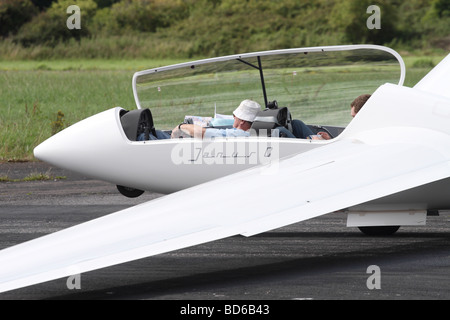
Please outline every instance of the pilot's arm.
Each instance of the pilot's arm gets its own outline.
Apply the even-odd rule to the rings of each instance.
[[[191,124],[185,124],[183,123],[173,129],[172,131],[171,138],[178,138],[182,136],[186,136],[187,135],[196,138],[203,138],[206,128],[197,125]]]

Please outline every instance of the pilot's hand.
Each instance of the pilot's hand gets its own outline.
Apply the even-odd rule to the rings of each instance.
[[[183,138],[191,138],[191,137],[188,132],[185,131],[181,129],[177,129],[179,128],[177,127],[172,130],[171,137],[172,139]]]
[[[323,140],[328,140],[332,139],[330,135],[326,132],[323,131],[319,132],[318,131],[317,135],[320,135],[322,139],[320,140],[325,139]]]

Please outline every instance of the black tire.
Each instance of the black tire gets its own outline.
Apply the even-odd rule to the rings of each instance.
[[[366,227],[358,227],[361,232],[366,235],[371,236],[386,236],[391,235],[398,231],[399,227],[401,226],[370,226]]]
[[[134,188],[117,185],[117,188],[120,193],[125,196],[130,198],[134,198],[138,197],[144,193],[144,191],[143,190],[135,189]]]

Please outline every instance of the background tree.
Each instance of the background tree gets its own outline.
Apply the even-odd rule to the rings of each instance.
[[[15,34],[19,30],[22,25],[31,20],[34,15],[37,14],[38,10],[36,6],[29,0],[0,0],[0,37],[4,37]]]
[[[331,24],[338,29],[343,30],[345,40],[354,43],[363,43],[384,44],[392,41],[398,34],[395,24],[398,18],[398,13],[397,9],[399,5],[394,1],[383,0],[379,1],[367,0],[350,0],[337,2],[334,6]],[[375,5],[379,6],[381,13],[381,29],[370,29],[366,27],[367,20],[370,16],[366,11],[370,5]]]
[[[52,3],[51,7],[35,16],[31,21],[22,27],[16,39],[25,46],[29,46],[39,44],[43,44],[51,46],[55,46],[62,41],[66,41],[70,39],[74,39],[79,40],[81,37],[90,35],[90,27],[98,5],[92,0],[79,0],[75,2],[80,8],[81,12],[81,29],[68,30],[66,23],[68,18],[67,9],[70,5],[74,4],[73,0],[59,0]]]
[[[31,0],[35,6],[39,8],[41,10],[45,9],[51,6],[52,3],[58,1],[56,0]]]

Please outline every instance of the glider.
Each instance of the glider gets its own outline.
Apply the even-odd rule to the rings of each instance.
[[[39,283],[236,235],[249,236],[337,211],[347,211],[349,225],[390,232],[402,225],[424,225],[428,212],[450,209],[450,125],[450,54],[413,88],[403,87],[404,67],[397,53],[387,48],[376,46],[341,46],[294,49],[228,56],[138,72],[133,78],[133,87],[138,110],[143,110],[142,101],[157,102],[153,96],[145,96],[146,90],[162,95],[172,86],[185,85],[181,71],[190,71],[188,81],[199,80],[197,94],[215,78],[228,75],[216,74],[209,78],[199,70],[218,64],[227,67],[229,62],[239,65],[232,78],[251,69],[258,75],[265,106],[269,105],[271,78],[267,75],[264,60],[270,56],[291,54],[308,56],[312,53],[325,54],[332,52],[377,49],[390,53],[400,61],[401,77],[398,83],[386,83],[379,86],[355,118],[331,140],[319,141],[304,139],[291,139],[260,135],[244,138],[228,138],[205,141],[194,138],[137,141],[135,135],[129,135],[122,117],[129,112],[119,107],[108,110],[77,123],[45,141],[35,149],[35,156],[46,162],[129,188],[133,196],[137,190],[152,190],[166,192],[166,196],[27,242],[0,251],[0,293]],[[277,60],[273,71],[282,69],[292,75],[296,74]],[[170,100],[175,106],[179,100],[174,91]],[[249,86],[252,93],[254,83],[241,82],[242,87]],[[169,78],[164,75],[169,71],[174,71]],[[157,75],[157,81],[152,81],[152,75]],[[218,97],[219,91],[210,95]]]

